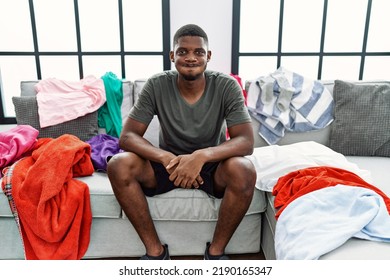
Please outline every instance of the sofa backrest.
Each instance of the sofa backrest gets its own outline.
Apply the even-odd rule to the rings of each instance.
[[[134,81],[124,80],[122,82],[123,100],[121,109],[122,119],[123,124],[128,117],[128,115],[130,110],[134,103],[142,89],[147,79],[138,79]],[[145,133],[144,137],[154,145],[158,147],[159,139],[159,125],[157,117],[155,117],[149,126]],[[35,96],[36,94],[35,86],[38,82],[36,79],[31,81],[21,81],[20,86],[21,92],[20,96]],[[106,129],[102,128],[99,128],[99,133],[104,133]]]
[[[283,145],[292,144],[297,142],[310,141],[314,141],[324,145],[329,146],[332,128],[335,122],[322,129],[313,131],[305,132],[286,132],[284,137],[276,144]],[[259,122],[252,118],[252,122],[255,136],[255,147],[267,146],[268,144],[262,138],[258,133],[259,129]],[[357,85],[376,85],[389,84],[389,81],[383,80],[358,80],[360,81],[352,80],[344,80],[347,82]],[[319,81],[329,90],[333,97],[334,80],[323,80]],[[245,88],[248,92],[251,81],[247,81],[245,84]],[[334,117],[334,111],[333,114]]]
[[[124,80],[122,81],[123,99],[121,111],[122,111],[122,121],[124,123],[132,106],[137,99],[147,79],[138,79],[134,81]],[[301,133],[286,132],[286,135],[280,140],[279,145],[284,145],[298,142],[311,140],[326,145],[328,144],[330,131],[330,126],[326,127],[326,128],[316,131]],[[144,137],[154,145],[158,146],[159,140],[159,123],[157,117],[155,117],[145,133]],[[36,92],[34,86],[39,82],[36,80],[34,81],[22,81],[20,85],[21,89],[21,96],[35,96]],[[252,125],[255,136],[255,147],[267,146],[268,144],[258,135],[259,124],[258,120],[252,119]],[[333,87],[333,81],[324,83],[332,93]],[[250,81],[245,83],[245,88],[249,89]],[[99,133],[104,133],[104,129],[99,129]]]
[[[327,126],[326,128],[319,130],[302,133],[286,132],[285,137],[282,138],[278,144],[281,145],[293,144],[293,143],[305,141],[314,141],[320,143],[324,145],[328,145],[329,141],[330,129],[331,126]],[[158,145],[158,141],[159,123],[157,117],[155,117],[149,126],[144,136],[147,139],[155,145]],[[260,123],[252,117],[252,127],[254,132],[255,140],[255,147],[269,146],[264,140],[258,133]],[[134,101],[136,101],[146,81],[145,79],[134,80]],[[333,92],[334,81],[323,81],[323,84],[328,88],[331,93]],[[245,84],[246,91],[249,87],[250,81]]]
[[[329,146],[329,141],[332,127],[332,123],[323,129],[306,132],[286,132],[284,137],[276,144],[283,145],[306,141],[314,141],[324,145]],[[127,119],[129,111],[138,97],[147,79],[138,79],[134,81],[123,80],[123,92],[122,115],[123,122]],[[144,136],[148,140],[154,145],[158,146],[159,140],[159,123],[157,117],[155,117],[149,126]],[[21,81],[21,96],[33,96],[36,94],[34,86],[38,81]],[[253,118],[252,121],[252,125],[255,137],[255,147],[267,146],[268,145],[262,137],[258,134],[260,123]],[[348,81],[358,84],[369,84],[388,83],[388,81],[382,81],[378,80],[376,81]],[[321,81],[328,90],[333,94],[334,81]],[[251,81],[246,81],[245,88],[248,91]]]
[[[122,115],[122,121],[124,122],[128,115],[130,108],[133,106],[134,102],[134,83],[131,81],[127,80],[123,80],[122,83],[123,99],[121,111]],[[21,81],[20,86],[21,92],[20,96],[35,96],[36,94],[35,85],[39,82],[36,80],[34,81]]]

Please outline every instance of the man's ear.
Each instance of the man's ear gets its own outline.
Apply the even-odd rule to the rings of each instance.
[[[207,52],[207,61],[210,61],[212,53],[210,50],[208,51]]]
[[[173,63],[174,61],[174,52],[172,51],[171,50],[169,56],[170,54],[170,59]]]

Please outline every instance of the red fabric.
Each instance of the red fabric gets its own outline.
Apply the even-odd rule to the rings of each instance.
[[[230,76],[231,76],[236,79],[240,86],[242,90],[243,95],[245,99],[245,105],[247,105],[247,93],[245,89],[242,84],[242,81],[239,75],[236,75],[231,73]]]
[[[310,192],[327,187],[331,187],[339,184],[351,186],[365,187],[374,191],[384,199],[387,208],[390,214],[390,198],[379,189],[365,181],[357,175],[349,171],[343,169],[331,167],[313,167],[299,170],[290,173],[280,178],[274,188],[272,193],[275,197],[274,204],[275,209],[277,209],[276,218],[278,218],[282,212],[292,201],[301,196]]]
[[[55,139],[47,138],[39,139],[31,156],[25,158],[18,162],[13,172],[12,179],[12,194],[19,216],[23,241],[25,248],[26,259],[81,259],[88,248],[90,237],[90,230],[92,218],[88,185],[72,177],[92,175],[94,169],[90,157],[90,145],[71,135],[64,135]]]
[[[230,76],[236,79],[236,80],[239,84],[242,90],[242,93],[244,97],[244,104],[247,105],[247,93],[242,84],[242,82],[241,78],[237,75],[231,73]],[[230,139],[230,136],[228,132],[228,129],[226,129],[226,139]]]

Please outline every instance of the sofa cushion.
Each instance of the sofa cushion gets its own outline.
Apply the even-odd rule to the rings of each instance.
[[[336,260],[345,259],[389,259],[389,253],[390,243],[376,242],[353,238],[347,241],[346,243],[335,250],[319,258],[322,259],[332,259]],[[356,164],[360,169],[369,171],[372,178],[372,185],[381,189],[386,195],[390,196],[390,184],[387,183],[390,181],[390,173],[387,171],[390,170],[390,158],[386,157],[351,156],[346,156],[346,159],[350,162]],[[264,240],[262,244],[263,250],[266,246],[268,249],[265,253],[268,259],[276,259],[274,247],[274,236],[276,225],[276,218],[275,220],[276,211],[274,207],[274,197],[271,192],[267,192],[266,197],[268,205],[265,215],[265,219],[263,235]],[[268,232],[267,236],[264,235],[264,232]]]
[[[345,155],[362,156],[390,156],[390,83],[367,83],[367,84],[347,82],[336,79],[333,93],[335,102],[334,121],[330,134],[330,140],[329,144],[332,149]]]
[[[389,174],[390,166],[390,158],[386,157],[378,157],[372,156],[374,157],[358,156],[346,156],[347,160],[351,162],[356,164],[362,169],[368,170],[371,174],[372,180],[372,184],[383,191],[386,195],[390,197],[390,172]]]
[[[71,134],[76,136],[83,141],[85,141],[98,134],[98,126],[97,111],[94,112],[70,121],[48,127],[41,128],[39,123],[38,104],[35,96],[22,96],[18,97],[14,96],[12,99],[15,109],[16,120],[18,125],[30,125],[39,131],[38,138],[56,138],[64,134]]]
[[[20,86],[21,92],[21,96],[35,96],[37,94],[35,89],[35,85],[39,82],[37,81],[21,81]]]
[[[123,80],[122,83],[123,100],[121,109],[122,117],[122,122],[124,123],[127,118],[131,108],[133,106],[134,102],[133,90],[134,86],[133,82],[127,80]]]
[[[7,197],[3,192],[2,188],[0,186],[0,217],[13,217],[12,212],[11,213],[9,202]],[[3,179],[0,179],[0,185],[2,180]]]
[[[145,79],[138,79],[134,81],[134,101],[136,101],[137,100],[140,93],[147,80]]]
[[[215,222],[218,217],[219,207],[222,200],[210,196],[203,191],[195,189],[186,189],[178,188],[169,192],[151,197],[147,197],[148,204],[151,212],[152,219],[156,221],[194,221],[198,222],[203,221]],[[250,207],[245,215],[252,215],[262,213],[266,210],[266,202],[264,193],[256,188],[254,194]],[[123,212],[123,218],[127,218]]]
[[[93,218],[121,218],[121,208],[114,194],[110,183],[107,174],[102,172],[95,172],[90,176],[76,178],[79,180],[87,184],[89,187],[92,214]]]
[[[122,213],[121,214],[121,209],[117,201],[112,189],[108,178],[106,174],[102,173],[94,172],[91,176],[81,177],[75,178],[77,179],[87,184],[88,184],[89,188],[92,214],[93,218],[120,218]],[[2,187],[0,189],[0,217],[13,217],[7,197],[3,193]],[[0,179],[0,185],[2,180]]]

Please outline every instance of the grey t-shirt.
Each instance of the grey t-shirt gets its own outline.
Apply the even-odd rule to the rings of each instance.
[[[129,117],[148,125],[156,114],[160,123],[159,143],[161,148],[177,155],[182,154],[187,154],[199,149],[219,145],[226,140],[226,126],[229,127],[251,121],[244,99],[241,88],[236,80],[228,75],[221,73],[207,70],[205,73],[206,81],[206,85],[204,93],[196,103],[192,104],[187,103],[184,98],[180,95],[177,85],[177,79],[178,75],[177,71],[172,70],[163,72],[155,75],[148,79],[143,88],[136,102],[130,111]]]

